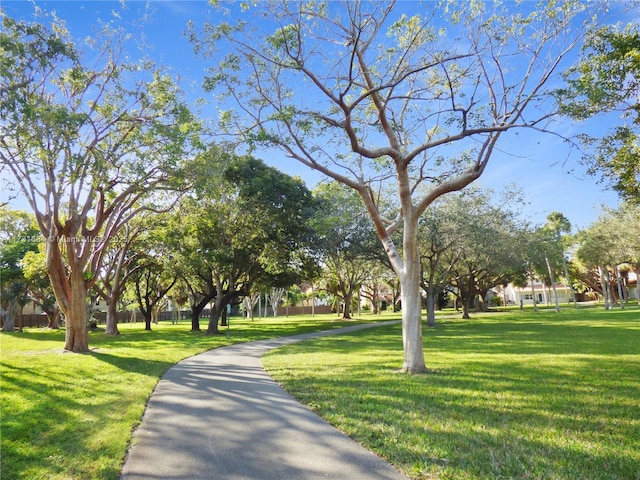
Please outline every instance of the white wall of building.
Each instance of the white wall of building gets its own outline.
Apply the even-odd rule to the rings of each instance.
[[[552,287],[546,287],[542,282],[534,281],[532,290],[531,282],[529,281],[526,287],[520,288],[509,284],[504,290],[498,289],[498,295],[504,299],[506,297],[507,304],[515,305],[519,305],[521,300],[523,305],[533,305],[533,295],[535,295],[536,303],[540,305],[550,305],[555,303]],[[556,283],[556,289],[559,303],[567,303],[571,302],[571,291],[568,285],[561,283]],[[629,289],[629,299],[638,299],[637,275],[633,272],[629,272],[629,280],[632,285]]]

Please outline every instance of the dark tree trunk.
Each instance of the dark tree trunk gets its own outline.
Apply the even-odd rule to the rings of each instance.
[[[201,310],[199,311],[192,307],[191,331],[200,331],[199,317],[201,312]]]
[[[345,295],[344,298],[344,303],[343,314],[342,318],[345,319],[352,319],[351,314],[350,316],[352,295]]]
[[[45,314],[47,315],[48,324],[47,328],[52,329],[60,329],[60,312],[59,308],[55,308],[45,310]]]
[[[469,314],[471,302],[472,302],[472,295],[467,295],[462,300],[462,308],[463,312],[462,317],[464,319],[470,319],[470,314]]]
[[[485,294],[481,293],[479,294],[478,295],[478,310],[481,312],[487,312],[489,311],[487,303],[485,301]]]
[[[191,325],[192,323],[191,331],[200,331],[200,325],[199,320],[201,314],[209,300],[204,298],[202,301],[192,307],[192,320]]]
[[[107,309],[105,333],[105,335],[119,335],[120,333],[117,326],[118,321],[117,316],[117,304],[113,296],[108,300]]]
[[[220,333],[218,326],[218,321],[220,317],[220,307],[214,306],[211,310],[209,324],[206,333],[208,335],[216,335]]]
[[[150,308],[149,310],[140,309],[141,312],[143,316],[145,323],[145,330],[147,331],[151,331],[152,315]]]
[[[429,327],[436,327],[435,313],[435,309],[438,298],[436,293],[433,288],[429,288],[429,290],[426,299],[427,325]]]

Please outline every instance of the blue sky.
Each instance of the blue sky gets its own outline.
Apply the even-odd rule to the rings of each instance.
[[[529,204],[526,217],[534,223],[543,223],[547,214],[553,211],[560,211],[572,222],[574,229],[586,227],[598,217],[601,205],[615,207],[618,202],[618,195],[598,184],[596,178],[587,175],[585,167],[579,164],[578,151],[570,151],[562,141],[552,136],[537,136],[521,133],[517,135],[509,134],[491,160],[479,184],[497,190],[513,183],[522,189]],[[199,87],[207,64],[200,58],[196,58],[192,46],[184,35],[188,20],[199,22],[204,20],[215,21],[215,11],[209,7],[206,1],[130,1],[124,4],[114,1],[20,1],[2,0],[1,4],[6,13],[17,18],[32,19],[35,5],[46,11],[55,10],[58,16],[66,21],[71,33],[77,38],[85,38],[92,35],[92,30],[98,19],[113,21],[124,24],[138,36],[142,35],[150,49],[146,51],[156,62],[169,67],[174,74],[180,76],[181,86],[195,98],[203,94]],[[273,163],[286,173],[304,178],[310,188],[323,177],[293,160],[265,152],[262,158]],[[605,119],[589,125],[591,131],[605,130],[608,124]],[[575,132],[587,127],[568,123],[559,127],[564,131]],[[145,12],[150,13],[141,25],[140,18]]]

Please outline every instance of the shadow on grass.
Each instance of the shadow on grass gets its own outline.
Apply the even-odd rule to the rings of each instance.
[[[282,365],[274,373],[287,389],[357,440],[382,455],[415,478],[475,478],[636,479],[640,478],[640,328],[637,310],[599,320],[583,318],[579,315],[474,319],[470,321],[444,321],[438,328],[425,330],[425,354],[427,366],[436,370],[436,375],[407,376],[390,373],[402,359],[401,327],[396,326],[289,346],[281,353],[301,364],[318,364],[313,370],[303,367]]]
[[[159,378],[174,364],[173,362],[153,360],[148,360],[123,356],[115,355],[99,351],[95,351],[90,354],[98,360],[109,364],[121,370]]]
[[[120,336],[108,336],[100,331],[90,332],[90,352],[86,354],[63,353],[65,330],[27,329],[23,333],[0,333],[3,350],[1,368],[2,425],[0,469],[3,478],[84,478],[117,479],[131,430],[140,420],[147,400],[157,381],[172,364],[184,357],[227,344],[304,332],[335,328],[345,324],[332,317],[279,319],[272,320],[241,321],[231,318],[231,335],[207,336],[202,332],[192,332],[188,323],[153,326],[151,331],[145,331],[143,324],[122,324]]]
[[[103,446],[92,444],[93,433],[105,426],[104,414],[111,409],[118,409],[118,391],[109,392],[106,385],[101,388],[99,383],[87,378],[76,378],[61,368],[58,372],[43,374],[37,368],[8,366],[3,363],[0,367],[3,372],[3,398],[22,399],[21,403],[3,404],[2,433],[2,478],[44,478],[43,471],[48,477],[60,475],[65,478],[117,478],[118,469],[107,462],[86,472],[84,463],[75,463],[71,470],[66,459],[90,456],[108,458],[114,454],[114,445]],[[68,393],[72,390],[77,393],[77,398]]]
[[[640,473],[640,412],[637,400],[640,396],[640,389],[636,380],[640,374],[640,360],[623,365],[615,361],[580,359],[572,370],[547,368],[516,361],[497,363],[489,359],[483,362],[458,363],[453,367],[440,366],[441,374],[429,376],[366,375],[362,366],[344,369],[339,378],[317,378],[292,387],[307,403],[315,406],[320,414],[338,423],[353,437],[418,478],[448,473],[444,478],[547,478],[570,479],[637,478]]]

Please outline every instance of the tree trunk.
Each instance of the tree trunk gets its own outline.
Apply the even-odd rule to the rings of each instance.
[[[351,308],[352,294],[349,294],[343,293],[344,297],[344,303],[342,319],[348,320],[352,319],[350,312],[351,312]]]
[[[532,296],[534,311],[537,312],[538,308],[536,296],[534,282],[534,277],[532,273],[530,275],[531,288]]]
[[[461,299],[462,309],[462,319],[470,319],[470,306],[472,299],[472,295],[468,295]]]
[[[89,351],[88,342],[87,309],[87,288],[83,275],[83,271],[86,264],[86,259],[76,257],[72,242],[67,242],[67,257],[69,264],[67,269],[60,248],[60,236],[50,233],[47,236],[48,240],[46,244],[46,256],[47,272],[57,302],[62,312],[65,316],[65,325],[66,329],[64,350],[79,353]]]
[[[609,309],[613,308],[613,302],[610,296],[610,286],[608,282],[608,278],[605,274],[605,270],[598,266],[599,271],[605,305],[605,310],[609,310]]]
[[[459,296],[460,302],[462,309],[462,319],[470,319],[470,311],[474,298],[474,291],[475,293],[473,275],[469,273],[467,281],[463,278],[457,283],[459,290]]]
[[[226,296],[224,290],[223,283],[219,275],[214,275],[215,283],[215,299],[212,306],[210,314],[210,319],[206,334],[208,335],[219,334],[218,321],[222,313],[223,309],[226,309],[226,303],[230,301],[229,292],[234,291],[234,279],[230,277]]]
[[[552,285],[555,304],[555,311],[559,313],[560,309],[557,292],[554,272],[553,271],[549,262],[548,257],[545,256],[545,260],[548,270],[550,281]]]
[[[192,307],[192,311],[191,330],[194,331],[200,331],[199,319],[201,311],[202,310],[198,310],[194,307]]]
[[[485,300],[487,292],[481,292],[483,291],[479,292],[477,296],[478,302],[478,308],[477,310],[481,312],[486,312],[490,311]]]
[[[420,269],[419,266],[419,259],[416,254],[413,265],[408,262],[412,261],[405,254],[405,272],[400,278],[401,288],[402,318],[404,357],[403,372],[412,373],[422,373],[427,371],[424,356],[422,334],[421,303],[419,280]]]
[[[268,293],[265,293],[264,298],[264,311],[262,317],[265,318],[268,316],[268,305],[269,301],[268,297]]]
[[[259,295],[253,293],[244,297],[243,303],[247,312],[247,317],[254,321],[254,310],[257,303],[259,299]]]
[[[400,287],[399,283],[395,281],[390,281],[392,282],[387,282],[391,289],[392,299],[392,309],[393,313],[398,311],[398,306],[400,295]]]
[[[284,288],[272,288],[270,298],[274,318],[278,316],[278,310],[279,304],[284,294],[285,290]]]
[[[191,325],[192,323],[191,331],[200,331],[200,325],[199,321],[201,313],[208,302],[208,299],[203,299],[201,302],[191,307],[192,313],[192,320]]]
[[[69,308],[66,313],[66,334],[64,350],[71,351],[78,353],[89,351],[88,344],[87,309],[87,296],[82,272],[70,271],[70,299]]]
[[[208,326],[206,333],[208,335],[216,335],[220,333],[218,326],[218,321],[220,317],[221,310],[219,305],[215,304],[211,309],[210,314],[210,318]]]
[[[18,318],[19,318],[18,325],[18,331],[23,332],[23,313],[24,305],[20,305],[20,308]]]
[[[617,266],[614,267],[614,272],[616,276],[616,279],[618,292],[621,310],[625,308],[625,299],[624,294],[622,288],[622,281],[621,276],[619,270]]]
[[[429,285],[427,293],[426,302],[427,326],[432,328],[436,326],[435,311],[437,300],[437,295],[435,289],[432,285]]]
[[[403,242],[403,259],[404,269],[398,273],[401,291],[404,363],[401,371],[409,373],[423,373],[427,371],[425,363],[423,344],[422,329],[420,284],[421,274],[421,265],[418,247],[418,219],[410,215],[405,215],[405,228]]]
[[[371,300],[372,308],[372,312],[375,316],[376,315],[380,313],[379,303],[379,299],[378,301],[379,295],[377,291],[375,296],[374,299]]]
[[[13,332],[15,329],[15,320],[17,317],[20,310],[20,306],[18,301],[12,300],[8,302],[7,308],[5,312],[5,322],[2,331],[9,332]]]
[[[56,307],[52,307],[45,310],[47,317],[48,324],[47,329],[60,329],[60,309]]]
[[[523,311],[524,309],[524,300],[522,290],[520,287],[518,287],[519,291],[519,307],[520,311]]]
[[[117,316],[117,303],[112,298],[107,301],[107,311],[106,320],[105,335],[119,335],[120,333],[117,326],[118,321]]]
[[[147,331],[151,331],[152,315],[151,311],[150,310],[146,310],[142,312],[145,322],[145,330]]]
[[[418,244],[418,223],[419,217],[411,201],[411,191],[409,179],[406,169],[402,168],[398,171],[398,188],[400,193],[404,222],[402,258],[400,255],[390,235],[380,217],[369,190],[360,191],[361,197],[374,222],[377,234],[382,243],[391,265],[399,279],[401,291],[402,325],[404,360],[401,371],[407,373],[423,373],[427,371],[424,356],[422,331],[420,283],[421,275],[421,265]]]

